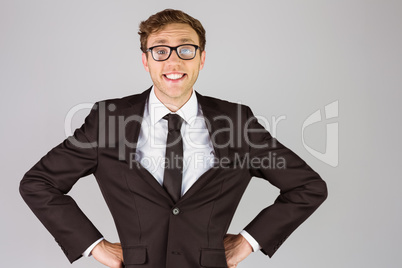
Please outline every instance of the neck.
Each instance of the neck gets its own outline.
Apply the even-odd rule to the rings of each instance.
[[[177,97],[172,97],[168,96],[165,94],[160,94],[159,90],[155,90],[155,94],[156,96],[162,104],[172,112],[175,112],[179,110],[190,98],[192,94],[193,90],[191,90],[185,95]]]

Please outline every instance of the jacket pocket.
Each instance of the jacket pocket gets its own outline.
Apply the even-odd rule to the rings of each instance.
[[[200,265],[203,267],[227,268],[226,258],[224,249],[219,249],[203,248],[205,249],[201,249],[200,258]]]
[[[127,246],[123,247],[123,252],[124,264],[126,265],[141,264],[145,264],[147,260],[147,250],[146,246],[140,245],[136,246]]]

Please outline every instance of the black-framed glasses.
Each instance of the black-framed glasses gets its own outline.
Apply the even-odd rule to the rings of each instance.
[[[178,57],[183,60],[189,60],[193,59],[196,55],[196,50],[201,48],[200,47],[196,45],[192,44],[184,44],[174,47],[172,47],[164,45],[160,45],[151,47],[146,50],[147,52],[150,51],[154,60],[157,61],[164,61],[168,59],[170,57],[173,50],[177,53]]]

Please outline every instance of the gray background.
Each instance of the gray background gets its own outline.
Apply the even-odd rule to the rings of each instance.
[[[402,17],[401,1],[231,1],[71,1],[0,0],[0,31],[1,145],[2,177],[0,191],[1,226],[0,267],[70,267],[61,250],[18,195],[19,182],[25,172],[53,147],[64,139],[64,119],[69,110],[77,104],[142,92],[152,84],[149,75],[143,70],[137,30],[139,22],[154,13],[168,7],[182,9],[202,22],[207,31],[206,64],[195,87],[200,93],[247,104],[252,107],[255,114],[268,118],[286,116],[278,125],[277,138],[308,162],[328,182],[329,198],[283,245],[271,260],[260,252],[251,254],[239,267],[335,267],[402,267],[400,252],[402,219],[401,215],[400,132]],[[303,146],[301,136],[302,123],[311,113],[338,99],[339,103],[339,117],[329,121],[339,123],[339,165],[334,168],[313,157]],[[89,176],[79,181],[70,193],[107,239],[117,241],[113,222],[93,177]],[[253,179],[241,203],[230,228],[230,232],[238,232],[265,206],[272,203],[279,191],[263,180]],[[306,129],[306,142],[315,149],[325,152],[326,122],[322,121]],[[71,267],[103,267],[92,258],[82,258]],[[74,119],[74,127],[79,127],[88,111],[82,111]]]

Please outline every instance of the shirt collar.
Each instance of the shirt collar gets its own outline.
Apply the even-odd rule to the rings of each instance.
[[[148,103],[148,113],[150,117],[151,123],[153,126],[167,114],[172,112],[157,98],[155,94],[154,88],[153,86],[149,96]],[[186,123],[191,125],[197,120],[194,120],[198,113],[198,102],[194,91],[193,89],[189,100],[177,111],[173,113],[175,113],[182,117]]]

